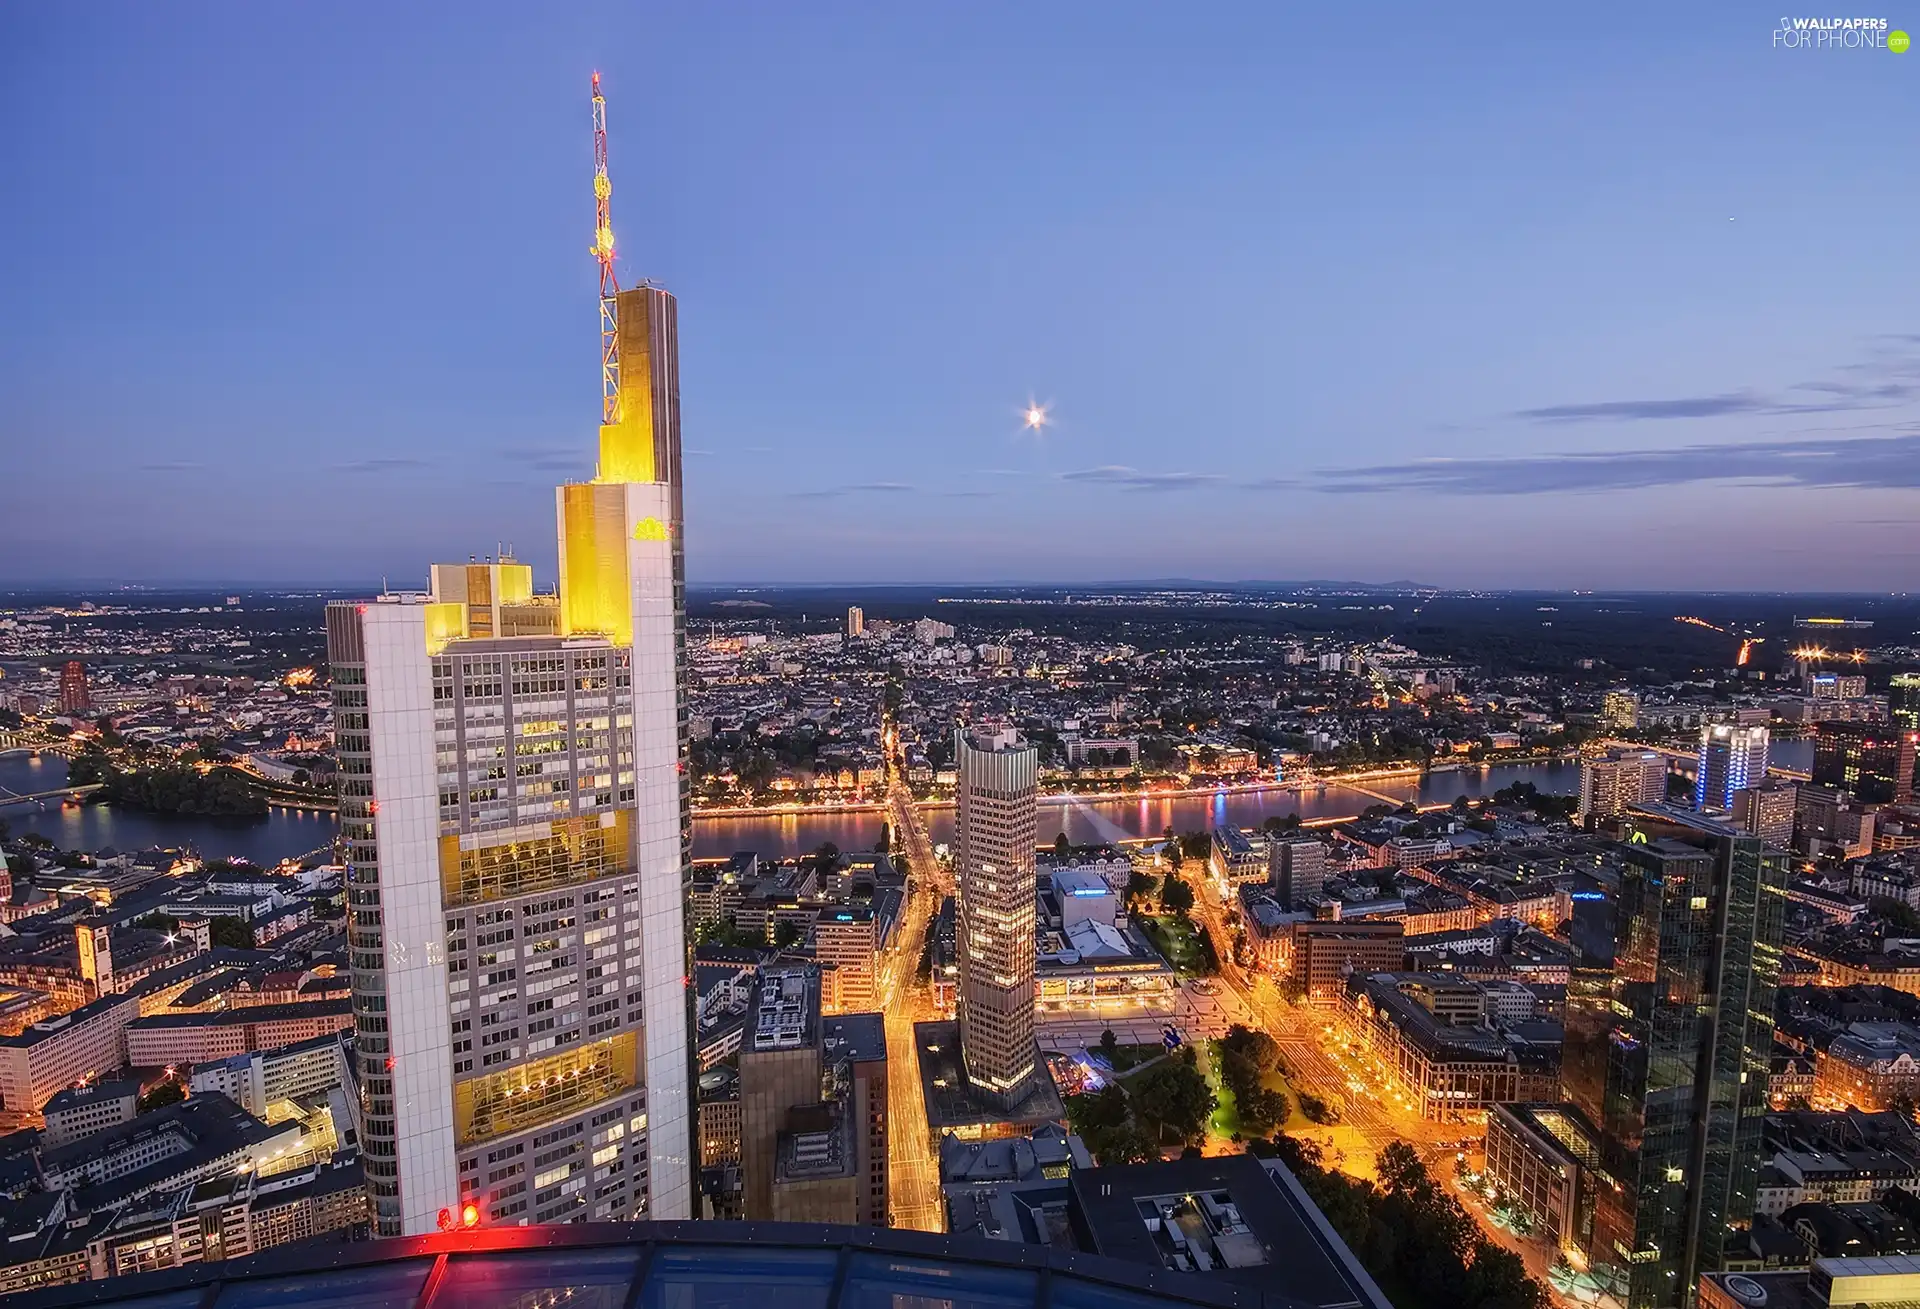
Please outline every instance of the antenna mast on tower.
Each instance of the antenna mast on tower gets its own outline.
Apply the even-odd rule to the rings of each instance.
[[[610,425],[619,422],[619,356],[616,316],[619,287],[614,265],[615,241],[610,219],[610,182],[608,172],[605,109],[599,75],[596,71],[592,76],[592,111],[595,159],[596,233],[592,252],[599,264],[603,390],[603,424]]]

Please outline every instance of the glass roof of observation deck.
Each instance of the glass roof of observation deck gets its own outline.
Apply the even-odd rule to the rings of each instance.
[[[1295,1309],[1297,1303],[1283,1296],[1187,1274],[1037,1246],[912,1232],[802,1224],[706,1223],[596,1224],[480,1230],[392,1240],[285,1246],[255,1256],[8,1296],[8,1309],[67,1309],[88,1304],[130,1309],[1157,1309],[1164,1306],[1210,1306],[1216,1309]]]

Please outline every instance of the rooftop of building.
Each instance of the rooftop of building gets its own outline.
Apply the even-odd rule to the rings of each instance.
[[[957,1022],[932,1022],[915,1024],[914,1032],[917,1060],[929,1128],[935,1131],[990,1127],[1030,1127],[1063,1119],[1065,1110],[1044,1060],[1036,1052],[1035,1073],[1027,1095],[1010,1110],[1002,1110],[973,1095],[964,1067]]]
[[[124,1006],[134,1005],[136,1001],[132,995],[110,995],[90,1002],[66,1014],[46,1019],[28,1026],[19,1034],[0,1038],[0,1047],[27,1048],[57,1037]]]
[[[1277,1293],[1298,1305],[1387,1307],[1386,1299],[1281,1163],[1245,1154],[1090,1169],[1074,1173],[1070,1179],[1072,1225],[1081,1244],[1103,1255],[1157,1270],[1188,1266],[1212,1279]]]
[[[818,968],[812,964],[796,964],[764,966],[757,975],[750,1011],[748,1040],[753,1051],[762,1052],[813,1047],[818,1043],[820,1028],[820,982]]]
[[[351,1013],[350,998],[331,998],[272,1005],[246,1005],[229,1009],[187,1013],[158,1014],[136,1019],[129,1023],[129,1030],[149,1030],[159,1028],[183,1028],[238,1025],[342,1016]]]
[[[829,1061],[844,1059],[857,1063],[879,1061],[884,1062],[887,1056],[887,1044],[884,1013],[870,1012],[823,1017],[821,1021],[822,1052]]]
[[[1113,893],[1103,876],[1094,870],[1076,867],[1059,867],[1051,872],[1052,889],[1057,896],[1073,898],[1088,898],[1111,897]]]
[[[1580,1111],[1571,1104],[1548,1102],[1497,1104],[1489,1110],[1491,1116],[1505,1116],[1541,1139],[1565,1164],[1596,1167],[1599,1162],[1597,1143],[1598,1135]]]
[[[968,1142],[950,1134],[942,1136],[939,1147],[940,1180],[945,1184],[1031,1181],[1043,1178],[1063,1179],[1070,1170],[1091,1167],[1093,1162],[1083,1142],[1058,1125],[1050,1123],[1036,1128],[1030,1135]]]
[[[45,1114],[52,1115],[116,1101],[139,1098],[140,1087],[137,1081],[107,1080],[94,1082],[84,1086],[64,1088],[49,1099],[41,1111]]]

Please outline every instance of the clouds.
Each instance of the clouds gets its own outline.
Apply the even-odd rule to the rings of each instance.
[[[1895,406],[1920,397],[1920,355],[1912,347],[1920,342],[1920,334],[1887,334],[1874,338],[1864,359],[1838,367],[1839,377],[1791,384],[1785,396],[1769,396],[1748,389],[1727,393],[1673,398],[1613,400],[1514,410],[1508,417],[1541,424],[1660,421],[1748,415],[1773,416],[1832,413]],[[1798,399],[1798,392],[1820,397],[1816,400]]]
[[[876,481],[849,484],[836,487],[790,492],[791,498],[810,499],[827,499],[860,494],[875,494],[892,495],[912,492],[915,488],[908,484],[888,481]]]
[[[424,468],[428,466],[425,460],[407,457],[378,457],[331,466],[333,471],[357,474],[374,474]]]
[[[502,452],[504,457],[533,471],[578,475],[591,472],[592,454],[587,449],[568,447],[515,447]]]
[[[1130,491],[1158,491],[1194,489],[1226,480],[1221,474],[1187,471],[1147,473],[1126,465],[1104,465],[1060,474],[1060,481],[1109,485]]]
[[[1411,491],[1458,495],[1515,495],[1632,490],[1718,480],[1777,487],[1920,489],[1920,431],[1891,436],[1739,443],[1502,458],[1431,460],[1320,472],[1315,478],[1316,489],[1336,493],[1373,493]]]
[[[1561,405],[1515,411],[1511,416],[1534,422],[1559,423],[1616,420],[1629,421],[1710,417],[1734,414],[1766,412],[1769,406],[1747,392],[1723,395],[1659,400],[1619,400],[1594,403]]]

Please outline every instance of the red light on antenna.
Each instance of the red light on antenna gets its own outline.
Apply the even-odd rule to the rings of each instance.
[[[478,1224],[480,1215],[477,1206],[472,1203],[468,1203],[462,1208],[461,1217],[463,1226],[470,1228]]]

